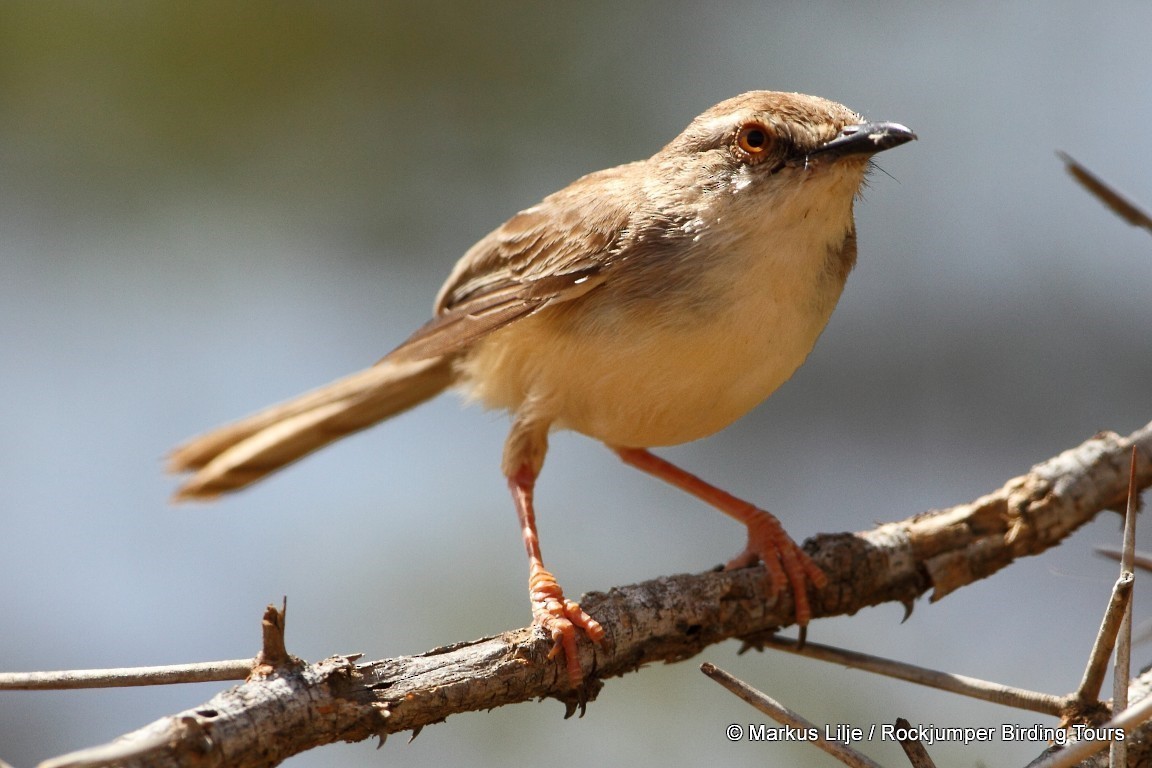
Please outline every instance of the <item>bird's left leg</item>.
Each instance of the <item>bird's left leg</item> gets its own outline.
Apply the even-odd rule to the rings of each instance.
[[[728,570],[754,565],[758,561],[763,562],[770,578],[772,593],[777,594],[788,584],[794,597],[796,623],[804,628],[812,618],[808,591],[809,583],[819,589],[827,584],[826,576],[786,532],[773,515],[710,484],[644,449],[615,447],[612,447],[625,463],[663,480],[691,494],[744,524],[748,531],[748,544],[742,552],[725,565]]]

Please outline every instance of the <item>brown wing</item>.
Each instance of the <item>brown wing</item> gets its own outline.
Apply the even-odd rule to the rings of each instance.
[[[436,317],[421,328],[387,357],[395,359],[422,359],[458,352],[491,332],[554,303],[572,300],[597,287],[604,280],[620,242],[625,239],[635,202],[627,195],[641,169],[639,162],[590,174],[515,216],[473,246],[457,264],[438,295],[435,306]]]

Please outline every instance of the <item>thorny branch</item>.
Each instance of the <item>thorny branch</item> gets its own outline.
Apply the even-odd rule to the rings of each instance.
[[[580,643],[581,664],[591,675],[585,691],[571,692],[561,667],[546,658],[552,642],[529,628],[434,649],[419,655],[357,664],[347,657],[333,657],[302,668],[283,664],[220,694],[202,706],[161,719],[110,744],[57,758],[44,766],[272,766],[294,754],[325,744],[418,730],[460,712],[481,710],[543,697],[565,700],[570,715],[596,695],[604,678],[622,675],[654,661],[681,661],[720,641],[735,637],[753,639],[791,622],[793,605],[787,596],[768,604],[762,567],[743,570],[668,577],[585,596],[581,602],[609,631],[602,648]],[[804,545],[829,578],[828,587],[812,597],[815,616],[845,615],[882,602],[897,601],[910,610],[915,599],[931,589],[934,601],[965,585],[995,573],[1022,556],[1038,554],[1057,544],[1103,509],[1122,509],[1126,495],[1130,453],[1135,446],[1137,489],[1152,485],[1152,427],[1151,423],[1126,438],[1107,432],[1046,461],[974,502],[921,514],[861,533],[820,535]]]

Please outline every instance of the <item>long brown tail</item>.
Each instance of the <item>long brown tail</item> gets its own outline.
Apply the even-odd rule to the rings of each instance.
[[[246,486],[341,437],[366,428],[435,396],[451,384],[453,376],[450,356],[430,359],[394,362],[386,359],[375,366],[191,439],[173,451],[168,462],[169,472],[195,472],[175,493],[174,500],[208,499]]]

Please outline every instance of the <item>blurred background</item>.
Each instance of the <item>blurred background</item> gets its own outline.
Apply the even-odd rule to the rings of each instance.
[[[852,530],[972,499],[1103,428],[1128,433],[1150,420],[1152,240],[1106,211],[1067,176],[1053,152],[1061,148],[1146,206],[1152,205],[1149,3],[693,3],[657,3],[399,2],[3,3],[0,14],[0,670],[10,671],[161,664],[250,656],[258,650],[262,608],[288,595],[288,649],[311,661],[338,652],[398,656],[527,624],[526,563],[498,463],[507,419],[445,397],[321,453],[248,492],[212,505],[171,506],[162,457],[180,439],[375,362],[426,319],[439,283],[465,248],[509,216],[586,172],[650,155],[714,102],[758,87],[814,93],[916,129],[921,141],[883,155],[857,211],[861,257],[837,312],[807,365],[767,403],[719,436],[662,454],[775,512],[798,540],[818,532]],[[723,727],[765,719],[700,675],[698,662],[712,660],[821,724],[910,722],[969,727],[1052,721],[772,653],[738,655],[732,642],[690,661],[612,680],[582,720],[563,721],[555,701],[452,717],[415,740],[333,746],[292,759],[290,766],[688,764],[833,766],[809,747],[728,743]],[[892,604],[812,625],[812,639],[1015,685],[1063,694],[1076,686],[1117,568],[1091,551],[1120,541],[1117,518],[1108,514],[1055,550],[933,604],[921,600],[909,622]],[[743,546],[740,526],[635,472],[582,436],[557,435],[538,492],[544,556],[570,594],[715,566]],[[146,689],[0,694],[0,757],[19,767],[111,738],[210,698],[223,684]],[[1023,764],[1045,745],[1000,743],[932,747],[942,765]],[[882,763],[902,761],[892,744],[864,745]]]

